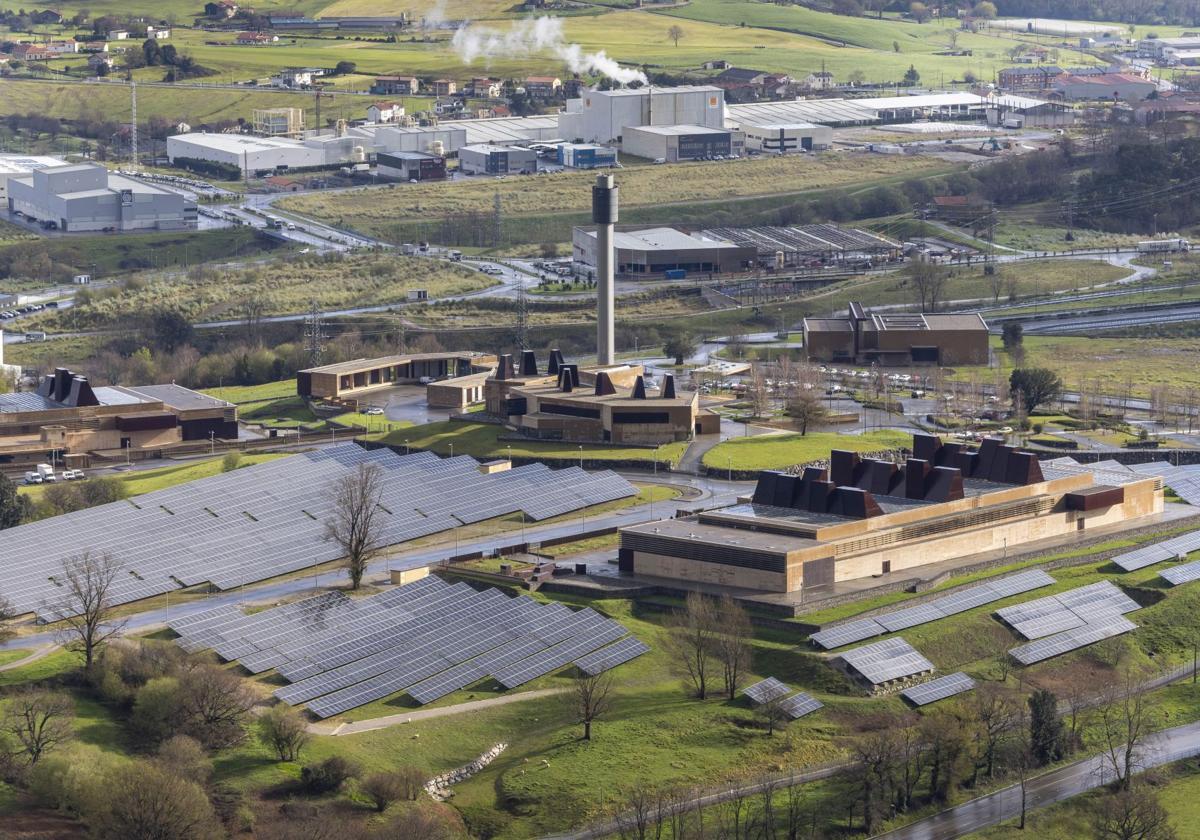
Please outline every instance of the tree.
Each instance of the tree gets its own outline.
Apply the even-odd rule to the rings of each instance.
[[[1010,376],[1010,390],[1014,399],[1019,397],[1025,412],[1030,414],[1038,407],[1048,403],[1059,397],[1062,391],[1063,384],[1058,374],[1048,368],[1019,368],[1013,370]]]
[[[338,61],[334,69],[334,75],[347,75],[355,73],[357,69],[356,63],[345,60]]]
[[[1030,751],[1038,766],[1044,766],[1054,761],[1061,759],[1064,754],[1064,744],[1065,740],[1064,725],[1058,711],[1058,699],[1054,693],[1044,689],[1038,689],[1027,699],[1030,715],[1029,723],[1030,727],[1029,739]]]
[[[677,669],[691,685],[696,696],[702,700],[706,700],[718,630],[713,600],[699,593],[691,592],[686,599],[684,609],[673,614],[667,622],[668,630],[665,646]]]
[[[754,707],[755,715],[767,731],[768,736],[773,735],[776,730],[782,728],[790,719],[784,707],[784,702],[787,696],[784,692],[779,694],[770,696],[765,700]]]
[[[752,636],[752,626],[746,611],[728,594],[722,596],[716,607],[716,619],[719,632],[715,640],[715,654],[722,667],[724,689],[728,699],[733,700],[746,674],[750,670],[752,663],[752,653],[749,641]]]
[[[987,0],[983,0],[974,5],[972,12],[974,17],[990,20],[997,16],[997,8],[995,4]]]
[[[100,840],[131,840],[135,838],[156,838],[162,840],[211,840],[224,835],[203,788],[196,783],[174,774],[162,772],[150,762],[136,761],[120,767],[106,781],[106,794],[97,805],[97,813],[84,814],[85,821]]]
[[[18,492],[16,485],[6,476],[0,474],[0,530],[17,526],[30,517],[31,506],[28,498]]]
[[[124,627],[124,622],[114,620],[111,593],[116,578],[122,568],[121,564],[108,554],[96,554],[87,552],[63,559],[61,572],[55,579],[65,591],[60,601],[47,607],[47,614],[62,624],[61,634],[67,647],[83,654],[86,670],[91,671],[97,652]]]
[[[203,743],[211,748],[223,748],[239,744],[245,737],[245,724],[257,698],[236,674],[213,665],[199,665],[184,672],[179,678],[181,705],[187,717],[189,730]]]
[[[675,366],[682,366],[685,360],[695,352],[698,345],[697,341],[693,334],[683,329],[677,329],[666,337],[663,348],[664,354],[669,357],[673,357]]]
[[[668,37],[673,43],[677,48],[680,39],[684,37],[685,33],[683,28],[677,24],[676,24],[669,27],[667,31]]]
[[[905,85],[910,86],[916,85],[920,80],[920,74],[915,68],[915,66],[910,64],[910,67],[905,72],[902,80]]]
[[[865,73],[860,69],[853,69],[847,76],[847,82],[852,86],[861,86],[865,80]]]
[[[750,403],[753,416],[760,419],[769,413],[771,404],[769,390],[761,366],[756,364],[751,369],[750,379],[747,385],[747,390],[746,394]]]
[[[189,343],[192,339],[194,331],[190,320],[181,312],[175,309],[164,309],[156,312],[152,317],[152,328],[156,344],[168,353],[173,352],[179,347]]]
[[[787,413],[800,427],[800,431],[802,436],[807,434],[809,426],[821,423],[826,417],[828,413],[819,396],[811,390],[800,390],[790,402],[787,407]]]
[[[421,793],[425,779],[422,771],[412,767],[403,767],[395,771],[374,773],[362,781],[360,789],[372,803],[378,812],[384,812],[391,803],[399,801],[415,801]]]
[[[909,5],[909,12],[913,19],[920,23],[924,23],[929,20],[931,13],[927,6],[922,2],[911,2]]]
[[[193,738],[181,734],[176,735],[165,741],[159,746],[154,759],[156,765],[166,771],[201,785],[207,784],[212,774],[213,768],[211,760],[201,744]]]
[[[949,279],[949,273],[945,267],[931,262],[921,261],[913,261],[904,271],[907,280],[911,285],[922,312],[931,312],[936,311],[946,285]]]
[[[1097,840],[1175,840],[1176,834],[1170,824],[1169,815],[1153,791],[1144,783],[1133,788],[1119,790],[1101,798],[1094,811],[1094,827]]]
[[[1011,354],[1018,347],[1023,344],[1023,327],[1021,323],[1011,321],[1003,323],[1002,332],[1002,344],[1005,350]]]
[[[301,770],[301,782],[308,791],[315,794],[327,793],[339,790],[345,782],[359,775],[359,769],[354,763],[340,756],[334,755],[314,765],[305,765]]]
[[[611,671],[593,675],[579,670],[572,681],[571,687],[564,696],[574,717],[584,728],[583,740],[591,740],[592,723],[611,710],[613,700],[612,694],[613,682]]]
[[[382,548],[384,522],[381,516],[380,502],[383,486],[383,471],[375,464],[362,464],[336,482],[333,488],[334,511],[332,519],[326,523],[326,540],[337,543],[344,555],[352,589],[358,589],[369,564]]]
[[[0,594],[0,644],[12,638],[16,634],[11,625],[12,620],[17,616],[16,609],[10,601]]]
[[[74,715],[74,703],[68,695],[39,689],[29,689],[12,696],[7,701],[2,724],[4,732],[11,736],[19,747],[17,757],[23,757],[32,766],[51,750],[75,737],[72,722]]]
[[[1154,699],[1136,671],[1126,666],[1120,680],[1110,680],[1101,692],[1096,711],[1103,760],[1112,771],[1119,788],[1126,791],[1130,789],[1132,777],[1138,768],[1146,741],[1157,720],[1158,714]]]
[[[988,778],[993,778],[1005,739],[1009,736],[1021,714],[1020,707],[1004,688],[993,683],[985,683],[974,694],[972,703],[968,709],[969,716],[965,723],[977,726],[977,733],[975,743],[975,765],[972,775],[972,785],[977,781],[978,773],[982,770]]]
[[[260,716],[257,723],[259,740],[274,752],[280,761],[295,761],[310,739],[305,720],[297,711],[285,704],[280,703],[273,706]]]

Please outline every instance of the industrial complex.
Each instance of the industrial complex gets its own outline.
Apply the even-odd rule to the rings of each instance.
[[[890,365],[930,364],[949,365],[985,365],[989,357],[988,325],[979,314],[871,313],[859,303],[851,303],[846,318],[805,318],[802,325],[804,345],[811,361]]]
[[[11,212],[42,223],[44,227],[73,232],[93,231],[173,230],[196,226],[198,218],[197,204],[181,194],[111,172],[101,165],[86,163],[35,168],[29,175],[7,178],[7,209]]]

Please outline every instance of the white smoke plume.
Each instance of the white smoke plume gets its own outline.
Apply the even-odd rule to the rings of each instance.
[[[562,19],[546,16],[531,20],[514,21],[507,31],[466,24],[457,30],[451,43],[465,64],[471,64],[481,59],[488,63],[494,58],[514,58],[532,55],[552,55],[560,59],[574,73],[603,75],[621,84],[628,84],[635,81],[645,84],[648,80],[642,71],[623,67],[603,51],[588,53],[578,44],[568,43],[564,35]]]

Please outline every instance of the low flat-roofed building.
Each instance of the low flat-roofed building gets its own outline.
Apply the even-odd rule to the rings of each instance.
[[[9,211],[22,213],[31,219],[49,223],[64,231],[137,230],[174,230],[197,226],[198,217],[197,204],[184,196],[139,180],[118,175],[97,164],[86,163],[36,169],[27,176],[10,178],[7,186]]]
[[[809,361],[891,365],[930,364],[946,365],[986,364],[989,357],[988,326],[980,314],[871,313],[858,303],[851,303],[847,318],[805,318],[802,325],[803,341]]]
[[[742,272],[753,267],[756,256],[754,248],[719,239],[693,235],[671,228],[648,228],[650,229],[618,231],[614,234],[615,272],[618,277],[644,279],[663,276],[668,273],[683,272],[685,276]],[[574,227],[572,236],[574,261],[589,272],[594,272],[597,266],[598,248],[596,231],[587,227]]]
[[[445,159],[441,156],[422,152],[379,152],[376,157],[378,177],[393,178],[408,181],[444,180],[447,176]]]
[[[45,460],[49,453],[76,454],[127,449],[133,452],[171,448],[181,443],[214,439],[238,439],[237,405],[173,384],[161,385],[92,387],[86,378],[61,367],[43,377],[37,391],[0,394],[0,459],[15,463]]]
[[[1020,552],[1022,545],[1140,520],[1164,510],[1161,478],[1041,465],[1036,456],[988,439],[976,451],[926,435],[915,435],[910,459],[902,463],[860,458],[856,453],[833,451],[829,468],[808,467],[802,475],[763,472],[751,500],[678,519],[657,521],[621,529],[619,568],[636,576],[778,593],[836,592],[838,584],[997,551]]]
[[[565,364],[559,351],[552,351],[546,373],[540,373],[533,352],[524,352],[518,365],[509,355],[499,356],[496,371],[484,384],[486,411],[523,436],[543,440],[654,446],[691,439],[695,435],[719,431],[719,416],[699,406],[699,392],[676,389],[673,377],[666,376],[660,388],[647,388],[641,365],[620,365],[586,368]]]
[[[668,163],[741,154],[744,150],[744,139],[742,134],[728,129],[690,125],[659,125],[629,126],[624,129],[621,140],[621,148],[624,153],[652,160],[660,160]]]
[[[503,145],[475,144],[462,147],[458,151],[460,170],[467,174],[481,174],[500,175],[517,173],[530,174],[537,171],[537,153],[530,149]]]
[[[496,356],[472,351],[450,351],[438,353],[404,354],[342,362],[299,371],[297,377],[297,392],[299,396],[338,401],[350,400],[371,390],[398,385],[418,383],[423,377],[438,380],[459,377],[489,370],[495,366]]]
[[[7,186],[10,178],[27,176],[38,170],[66,165],[65,161],[54,157],[35,155],[9,154],[0,154],[0,202],[7,208]]]
[[[282,137],[260,137],[252,135],[196,132],[171,136],[167,140],[167,157],[174,164],[179,158],[211,161],[235,167],[243,172],[271,171],[321,166],[327,163],[324,148],[309,146],[299,140]]]
[[[783,153],[795,151],[811,151],[827,149],[832,145],[833,137],[832,128],[811,123],[779,123],[757,124],[743,123],[740,127],[745,135],[746,150],[768,153]]]

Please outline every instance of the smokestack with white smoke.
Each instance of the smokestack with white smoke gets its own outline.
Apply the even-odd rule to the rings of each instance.
[[[569,43],[565,39],[561,18],[541,17],[534,20],[515,21],[506,32],[492,28],[465,25],[457,30],[452,40],[455,50],[467,65],[481,59],[488,63],[494,58],[514,58],[539,54],[548,54],[559,58],[574,73],[603,75],[621,84],[649,81],[641,71],[623,67],[603,51],[588,54],[579,44]]]

